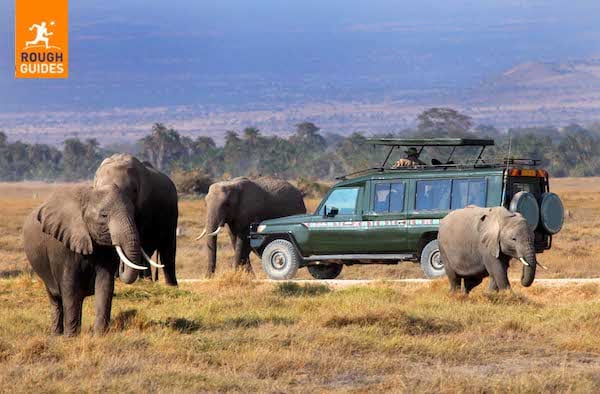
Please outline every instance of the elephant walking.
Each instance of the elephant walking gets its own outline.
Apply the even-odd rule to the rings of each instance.
[[[138,230],[141,244],[144,250],[151,256],[157,251],[161,263],[164,267],[165,282],[169,285],[177,286],[175,261],[176,255],[176,231],[178,219],[178,198],[176,188],[168,176],[154,169],[149,163],[141,162],[136,158],[127,154],[116,154],[104,160],[96,172],[94,182],[94,188],[110,185],[116,186],[124,198],[130,201],[134,208],[134,220]],[[150,275],[151,270],[145,270],[142,275]],[[154,279],[158,280],[158,269]]]
[[[254,180],[242,177],[227,181],[219,182],[211,185],[205,199],[207,207],[205,228],[203,232],[197,239],[207,236],[206,244],[208,257],[208,265],[207,276],[211,277],[215,273],[217,253],[217,235],[227,223],[232,244],[235,251],[235,269],[242,267],[248,271],[252,271],[249,259],[250,249],[249,237],[250,225],[254,222],[258,222],[269,219],[305,213],[306,209],[303,199],[302,193],[288,182],[270,177],[261,177]]]
[[[141,248],[138,231],[133,219],[134,207],[114,186],[94,188],[81,186],[73,189],[54,193],[47,201],[26,217],[23,228],[25,252],[33,269],[45,284],[52,308],[52,332],[56,334],[76,335],[81,330],[82,306],[84,297],[95,294],[96,318],[94,328],[97,333],[104,333],[109,325],[115,277],[121,259],[122,263],[117,275],[125,283],[134,283],[140,269],[146,269],[139,264],[143,259],[158,267]]]
[[[452,211],[441,221],[438,236],[440,255],[453,291],[461,290],[461,280],[464,279],[464,290],[467,294],[475,287],[480,284],[485,277],[490,276],[489,290],[510,289],[507,272],[511,258],[515,258],[523,262],[523,271],[521,280],[522,286],[530,286],[534,280],[537,264],[534,242],[534,236],[525,219],[521,214],[512,212],[503,207],[486,208],[472,207]]]

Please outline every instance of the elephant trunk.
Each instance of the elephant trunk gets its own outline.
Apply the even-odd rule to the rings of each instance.
[[[109,229],[113,244],[117,249],[120,258],[119,271],[119,279],[126,284],[131,284],[138,278],[139,269],[133,268],[136,266],[141,266],[142,254],[139,235],[133,219],[127,216],[113,219],[109,223]]]
[[[206,237],[207,261],[208,261],[207,276],[210,277],[215,273],[216,266],[217,252],[217,237],[218,231],[221,227],[220,221],[216,218],[208,218],[206,225],[206,231],[211,233]]]
[[[521,284],[525,287],[529,287],[534,282],[536,270],[537,262],[535,250],[532,246],[525,255],[524,258],[528,265],[523,264],[523,268],[521,280]]]

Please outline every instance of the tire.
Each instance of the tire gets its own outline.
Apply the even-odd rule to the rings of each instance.
[[[288,241],[281,239],[276,239],[269,243],[265,248],[262,254],[262,266],[264,271],[271,280],[285,280],[294,278],[298,270],[301,259],[293,245]]]
[[[307,267],[309,272],[313,278],[318,279],[334,279],[339,276],[343,268],[343,264],[329,263],[331,264],[326,264],[310,265]]]
[[[446,274],[443,263],[442,262],[437,239],[434,239],[425,245],[421,253],[421,257],[420,262],[422,269],[426,277],[430,279],[439,278],[437,277],[445,276]]]

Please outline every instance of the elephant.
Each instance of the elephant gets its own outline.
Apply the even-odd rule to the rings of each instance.
[[[235,251],[235,257],[234,264],[236,269],[243,267],[247,272],[252,272],[249,257],[250,252],[249,231],[252,223],[275,218],[297,214],[306,213],[302,193],[288,182],[270,177],[261,177],[253,180],[243,177],[227,181],[218,182],[211,185],[205,199],[207,208],[205,226],[204,230],[197,240],[207,236],[206,242],[208,262],[207,276],[211,277],[215,273],[217,253],[217,236],[223,227],[227,224],[232,245]]]
[[[94,327],[95,333],[103,333],[108,329],[116,273],[122,282],[129,284],[137,280],[138,270],[147,269],[139,264],[144,259],[152,265],[160,267],[157,263],[153,262],[141,247],[138,229],[135,224],[133,204],[113,185],[93,188],[88,185],[56,192],[25,218],[23,229],[25,253],[34,271],[43,281],[52,307],[52,322],[51,331],[55,334],[76,335],[81,331],[82,305],[85,297],[95,294],[96,317]]]
[[[139,233],[142,248],[151,256],[157,251],[161,263],[163,266],[166,285],[177,286],[175,261],[176,257],[176,233],[178,218],[178,197],[175,185],[168,176],[154,169],[150,163],[143,162],[128,154],[116,154],[103,161],[96,172],[93,184],[94,189],[110,185],[116,185],[123,197],[131,202],[134,208],[134,220]],[[141,272],[141,276],[151,276],[151,270],[145,270]],[[154,280],[158,280],[158,270],[156,270]],[[149,267],[147,263],[143,262],[145,266]]]
[[[534,244],[534,235],[526,220],[521,214],[512,212],[503,207],[483,208],[471,206],[453,211],[440,221],[438,237],[440,256],[444,265],[453,292],[461,289],[461,279],[464,279],[464,292],[468,293],[475,287],[480,284],[485,277],[490,276],[489,290],[493,291],[510,289],[507,272],[511,258],[518,259],[523,265],[521,284],[526,287],[530,286],[533,282],[535,277],[537,262]]]

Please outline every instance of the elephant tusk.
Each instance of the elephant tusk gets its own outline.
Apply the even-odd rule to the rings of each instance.
[[[527,261],[522,257],[518,260],[520,260],[522,264],[528,267],[530,266],[529,262],[528,264]]]
[[[196,238],[196,240],[199,240],[203,238],[206,234],[206,227],[201,234],[201,235]]]
[[[121,247],[117,245],[118,246],[115,246],[117,252],[120,258],[123,263],[131,268],[139,270],[144,270],[148,268],[146,267],[140,266],[135,264],[128,259],[125,255]]]
[[[537,265],[544,269],[544,270],[548,270],[548,268],[539,262],[537,262]]]
[[[143,257],[150,265],[155,267],[158,268],[164,268],[164,265],[159,264],[155,262],[147,255],[143,249],[141,249]]]
[[[208,234],[208,236],[217,236],[221,230],[223,228],[220,226],[213,232]]]

